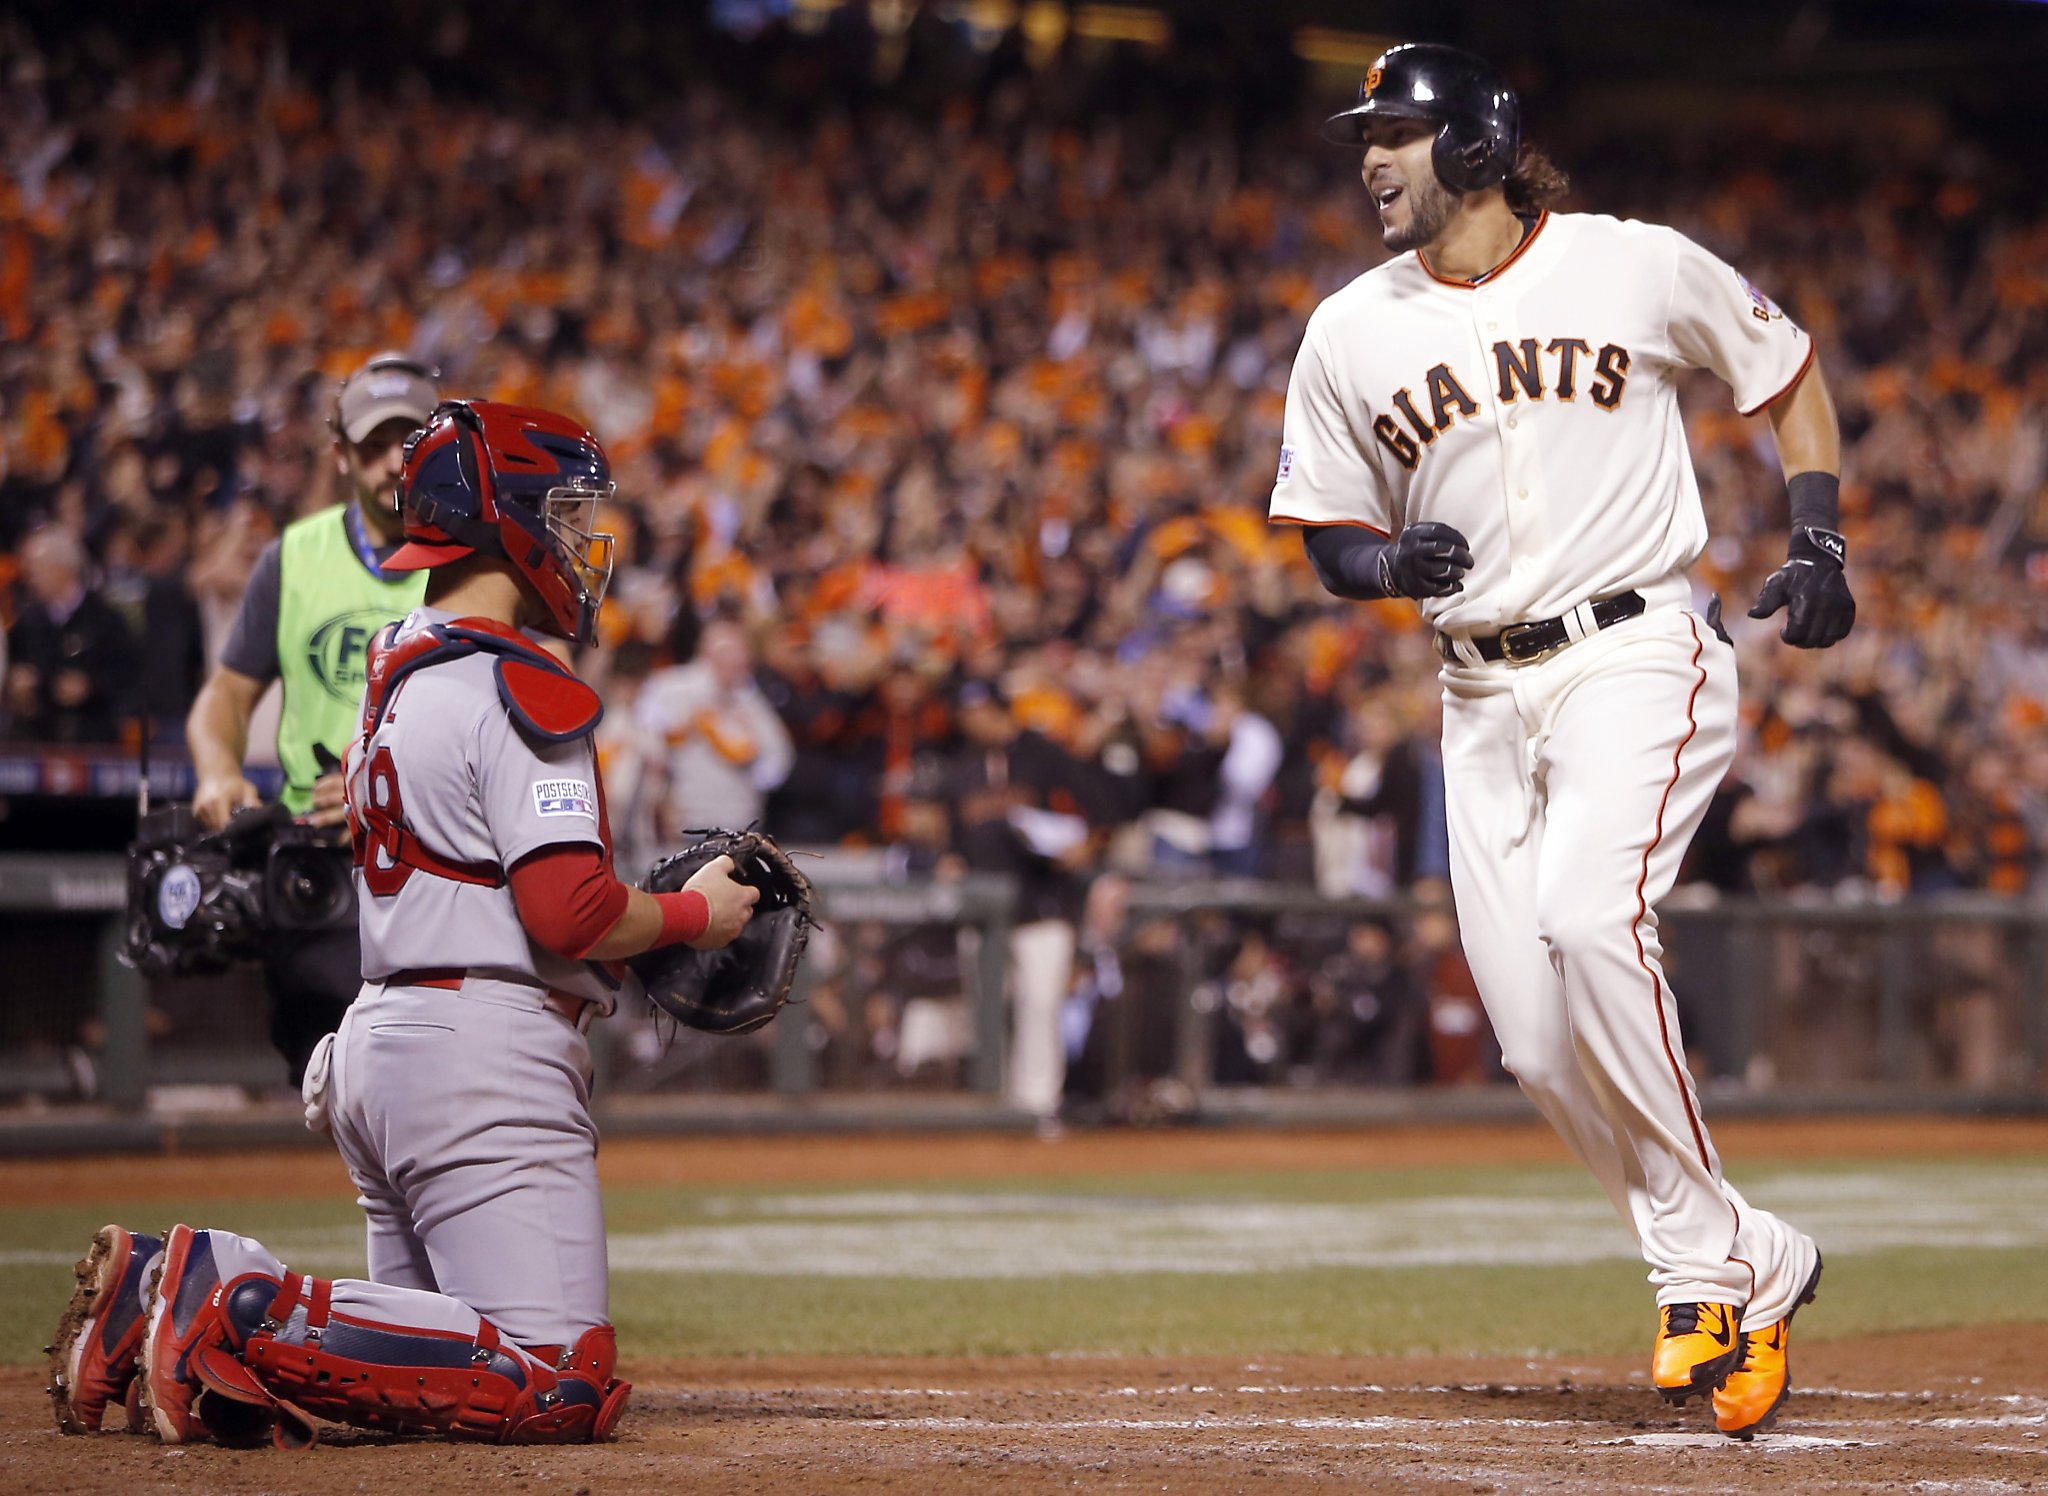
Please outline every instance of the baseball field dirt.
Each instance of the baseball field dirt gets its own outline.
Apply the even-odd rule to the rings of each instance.
[[[605,1142],[598,1159],[605,1187],[918,1181],[938,1179],[1057,1178],[1131,1173],[1446,1167],[1570,1162],[1570,1155],[1549,1129],[1536,1123],[1380,1127],[1347,1131],[1237,1130],[1110,1130],[1074,1133],[1051,1143],[1013,1134],[774,1136],[706,1139],[638,1137]],[[350,1194],[346,1171],[331,1150],[315,1148],[0,1161],[0,1199],[49,1205],[102,1199],[319,1198]],[[1848,1117],[1716,1120],[1713,1139],[1732,1169],[1753,1160],[2048,1156],[2048,1118]]]
[[[1646,1387],[1636,1362],[1564,1363],[1474,1359],[1377,1359],[950,1361],[871,1359],[673,1363],[636,1368],[635,1398],[614,1442],[597,1448],[477,1448],[332,1430],[306,1453],[167,1448],[143,1437],[62,1438],[47,1415],[40,1375],[24,1368],[0,1373],[0,1474],[8,1491],[51,1493],[298,1492],[319,1496],[398,1491],[424,1496],[492,1490],[594,1496],[633,1492],[1280,1491],[1312,1487],[1395,1492],[1595,1491],[2012,1492],[2048,1487],[2048,1326],[2032,1325],[1818,1343],[1798,1356],[1803,1382],[1793,1429],[1739,1446],[1713,1432],[1704,1412],[1667,1410]]]
[[[1405,1492],[1694,1491],[1999,1493],[2048,1488],[2048,1304],[2015,1293],[2008,1322],[1832,1338],[1824,1313],[1795,1345],[1795,1394],[1782,1430],[1741,1446],[1714,1433],[1705,1409],[1670,1410],[1648,1389],[1643,1356],[1136,1355],[1083,1353],[946,1358],[860,1355],[685,1358],[627,1344],[623,1368],[637,1388],[615,1442],[598,1448],[484,1448],[332,1430],[308,1453],[167,1448],[140,1436],[61,1437],[50,1419],[39,1366],[0,1369],[0,1492],[407,1492],[412,1496],[484,1489],[583,1496],[633,1492],[1278,1491],[1311,1488]],[[1003,1137],[631,1141],[605,1149],[606,1184],[617,1189],[914,1185],[924,1181],[1042,1181],[1326,1169],[1425,1169],[1564,1162],[1555,1141],[1534,1126],[1317,1134],[1254,1132],[1075,1135],[1055,1144]],[[329,1154],[282,1153],[0,1164],[0,1196],[19,1208],[116,1200],[184,1209],[261,1197],[333,1203],[347,1183]],[[2048,1124],[1917,1119],[1722,1124],[1716,1137],[1731,1160],[1949,1160],[2048,1159]]]

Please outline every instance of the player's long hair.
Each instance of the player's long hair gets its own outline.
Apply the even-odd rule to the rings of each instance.
[[[1506,203],[1509,209],[1519,215],[1531,214],[1552,207],[1570,191],[1570,178],[1539,146],[1523,145],[1512,168],[1502,184]]]

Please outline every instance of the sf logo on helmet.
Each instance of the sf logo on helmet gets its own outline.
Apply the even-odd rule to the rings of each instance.
[[[1372,66],[1366,76],[1364,83],[1364,93],[1369,96],[1377,89],[1383,78],[1383,68],[1377,64]]]

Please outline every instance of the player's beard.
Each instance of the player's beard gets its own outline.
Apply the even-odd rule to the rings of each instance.
[[[1458,206],[1459,195],[1446,188],[1432,173],[1418,181],[1410,181],[1406,190],[1409,206],[1409,218],[1405,227],[1398,229],[1389,226],[1383,229],[1383,241],[1389,250],[1397,253],[1419,248],[1434,242],[1447,226]]]

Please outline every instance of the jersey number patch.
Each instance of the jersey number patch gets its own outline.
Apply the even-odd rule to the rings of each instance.
[[[415,869],[399,859],[402,840],[401,824],[403,811],[398,778],[391,749],[381,745],[371,757],[365,769],[366,801],[357,820],[353,854],[370,892],[385,898],[399,893]]]

